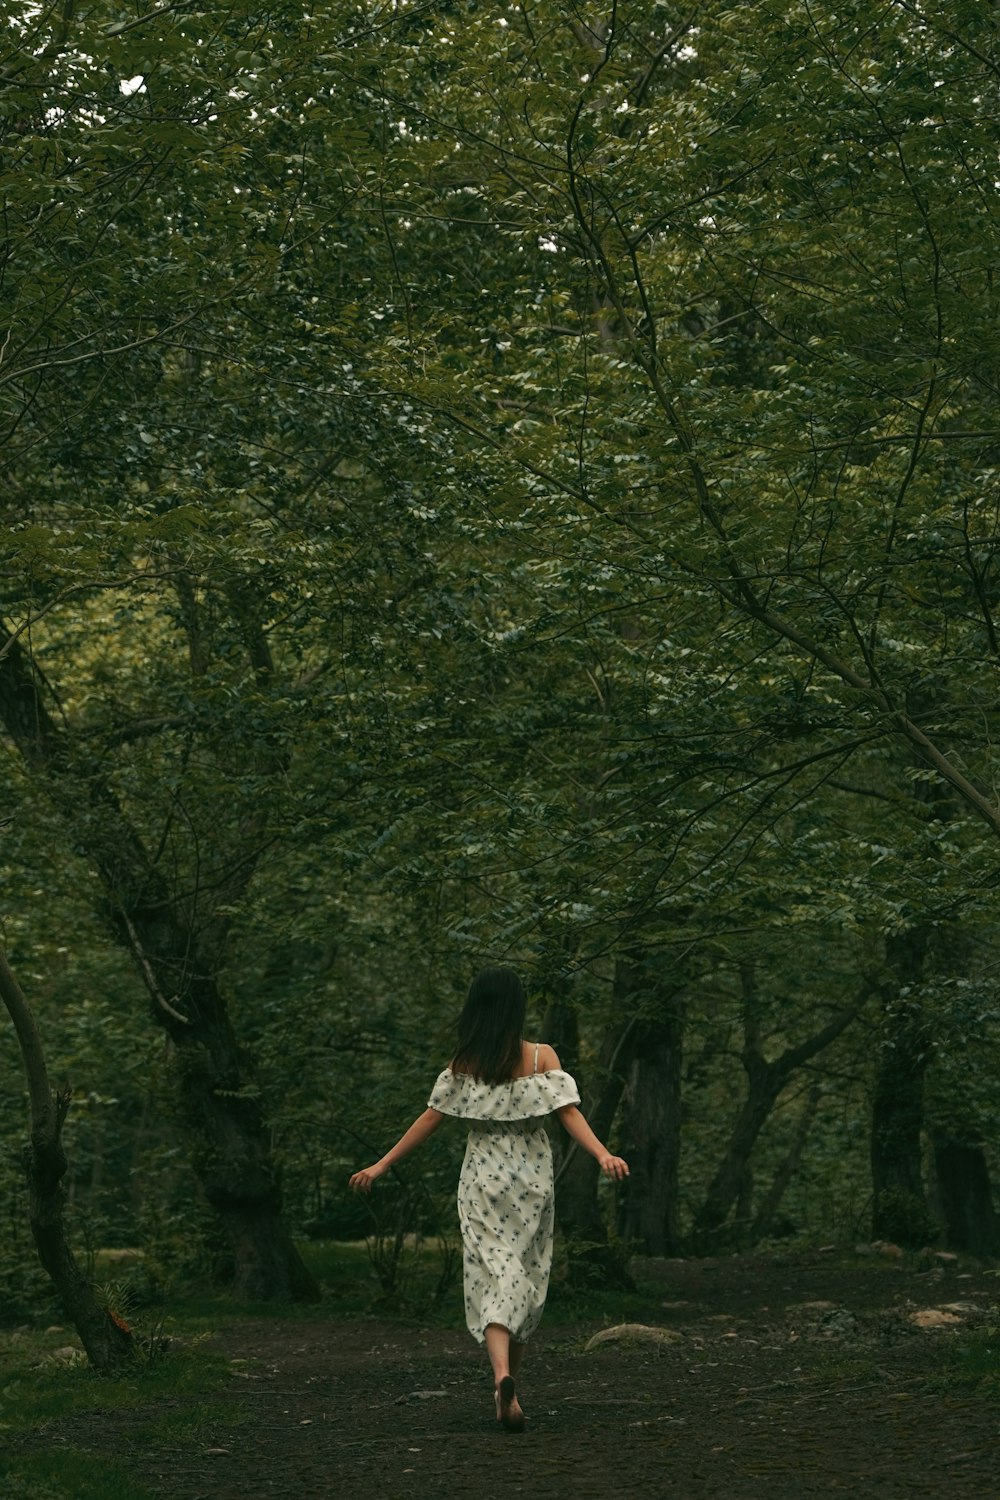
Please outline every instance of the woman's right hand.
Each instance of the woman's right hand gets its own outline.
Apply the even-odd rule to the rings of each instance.
[[[374,1181],[384,1173],[385,1169],[381,1164],[377,1163],[353,1174],[349,1180],[349,1188],[356,1192],[370,1193]]]
[[[625,1160],[610,1153],[599,1158],[599,1166],[608,1178],[616,1181],[629,1177],[629,1169]]]

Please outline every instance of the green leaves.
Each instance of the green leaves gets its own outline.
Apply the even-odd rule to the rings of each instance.
[[[674,40],[660,7],[627,3],[590,32],[548,1],[527,12],[282,7],[268,19],[156,8],[128,18],[104,2],[62,24],[22,8],[6,32],[4,353],[5,605],[30,636],[85,764],[99,764],[204,932],[234,926],[231,983],[281,1085],[286,1001],[306,1071],[294,1119],[307,1117],[337,1037],[356,1036],[355,1005],[396,1026],[396,996],[416,994],[425,1056],[472,958],[500,952],[540,976],[575,974],[594,1017],[608,1011],[614,957],[636,934],[658,955],[694,954],[706,1046],[731,1023],[730,969],[747,944],[778,974],[774,1035],[813,1000],[843,1001],[869,944],[919,918],[991,931],[992,843],[899,728],[912,723],[978,788],[992,785],[997,644],[996,259],[990,204],[996,152],[990,35],[974,7],[950,41],[929,10],[789,5],[711,6]],[[262,879],[236,892],[241,861],[256,858]],[[271,944],[285,957],[263,982]]]

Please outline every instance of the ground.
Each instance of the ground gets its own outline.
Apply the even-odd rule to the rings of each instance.
[[[848,1264],[835,1254],[813,1251],[792,1255],[642,1263],[637,1269],[646,1291],[643,1319],[680,1334],[673,1344],[607,1343],[587,1352],[586,1341],[603,1323],[592,1318],[568,1323],[557,1303],[530,1348],[519,1387],[529,1424],[523,1436],[505,1435],[494,1420],[491,1383],[483,1354],[464,1333],[400,1321],[260,1318],[235,1322],[216,1337],[233,1363],[233,1382],[194,1448],[141,1441],[142,1422],[164,1411],[80,1415],[51,1425],[31,1441],[73,1444],[132,1458],[136,1473],[154,1494],[177,1500],[267,1500],[331,1495],[408,1500],[523,1495],[539,1500],[673,1495],[679,1500],[785,1500],[843,1494],[855,1500],[994,1499],[1000,1493],[997,1389],[956,1378],[955,1356],[970,1329],[995,1326],[998,1277],[983,1266],[932,1267],[875,1255]],[[945,1326],[925,1331],[910,1320],[916,1309],[943,1309]]]

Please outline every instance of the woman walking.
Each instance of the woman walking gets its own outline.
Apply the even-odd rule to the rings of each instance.
[[[520,978],[508,968],[490,967],[475,976],[458,1022],[457,1045],[450,1066],[440,1073],[426,1109],[380,1161],[350,1177],[351,1189],[368,1192],[376,1179],[428,1138],[447,1114],[469,1121],[468,1141],[458,1188],[458,1205],[463,1243],[465,1314],[470,1333],[488,1352],[493,1372],[497,1418],[507,1431],[522,1431],[525,1423],[514,1383],[526,1343],[542,1316],[551,1266],[554,1216],[552,1152],[543,1119],[555,1111],[573,1140],[593,1155],[612,1181],[628,1176],[628,1166],[597,1139],[580,1111],[578,1088],[550,1046],[522,1040],[526,998]]]

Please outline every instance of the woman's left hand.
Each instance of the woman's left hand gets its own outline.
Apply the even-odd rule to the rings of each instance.
[[[599,1159],[601,1170],[612,1180],[621,1180],[629,1176],[629,1168],[624,1159],[609,1154]]]
[[[353,1191],[369,1193],[375,1180],[382,1175],[385,1169],[378,1163],[368,1168],[363,1169],[353,1174],[349,1180],[349,1186]]]

